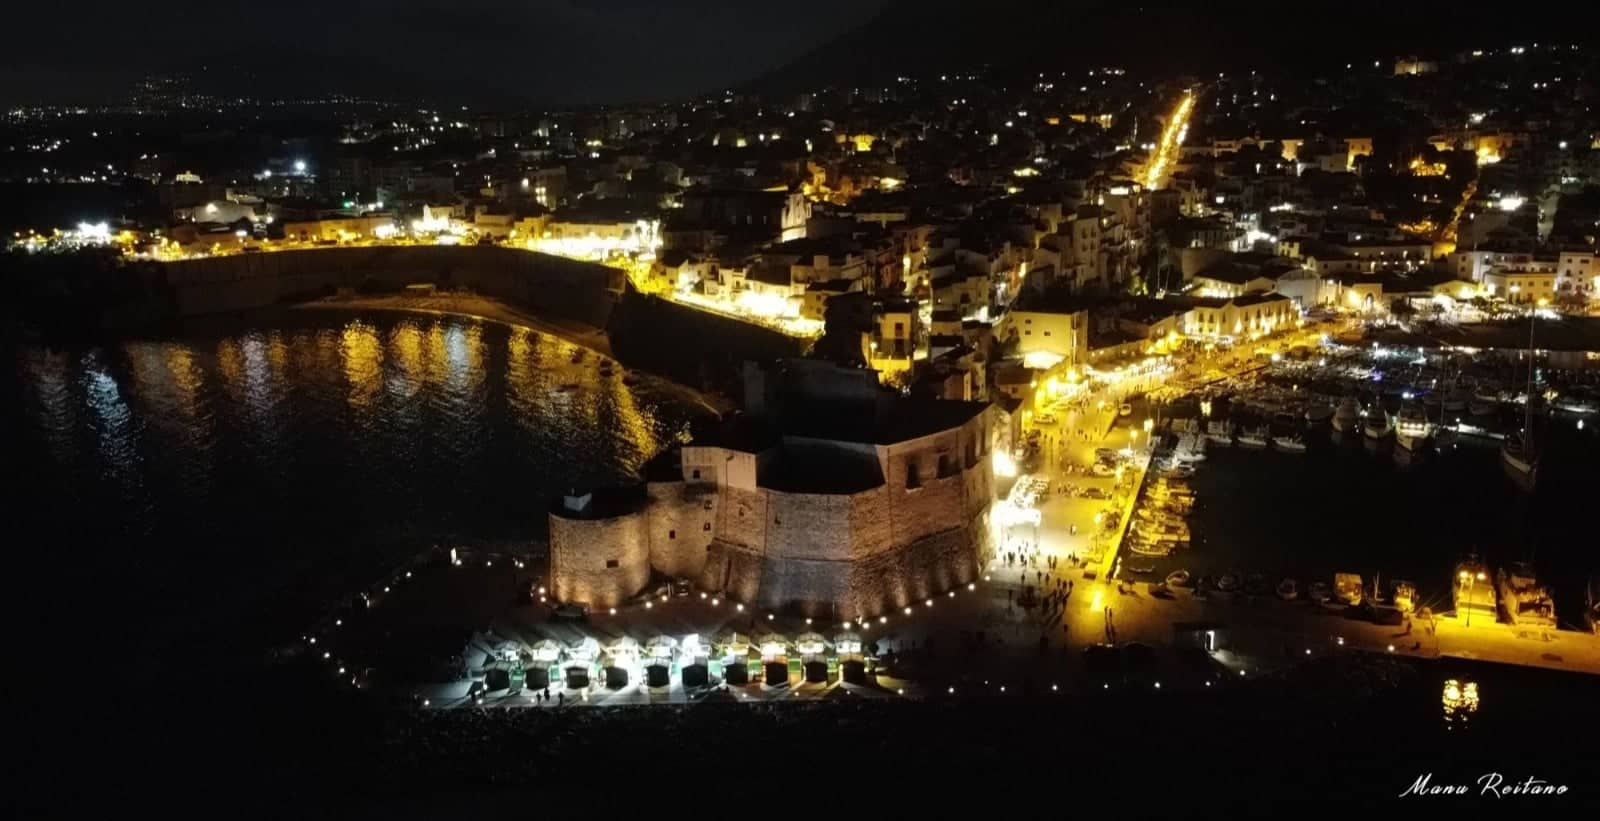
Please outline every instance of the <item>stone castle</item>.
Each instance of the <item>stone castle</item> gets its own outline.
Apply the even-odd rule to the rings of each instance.
[[[712,432],[656,460],[639,486],[572,493],[549,512],[552,592],[558,601],[610,608],[636,597],[658,576],[687,580],[703,591],[766,609],[796,609],[808,615],[844,618],[874,617],[975,580],[992,549],[989,511],[994,492],[992,453],[997,432],[996,411],[984,403],[908,399],[878,387],[876,373],[807,360],[788,360],[767,368],[746,365],[746,411],[721,421]]]

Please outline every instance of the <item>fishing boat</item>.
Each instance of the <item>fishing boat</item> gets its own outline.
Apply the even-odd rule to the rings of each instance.
[[[1359,605],[1364,597],[1364,590],[1362,578],[1359,574],[1337,573],[1334,576],[1334,598],[1344,605]]]
[[[1452,601],[1456,617],[1463,620],[1474,614],[1486,623],[1493,623],[1496,619],[1496,600],[1494,588],[1490,581],[1486,565],[1474,554],[1470,554],[1456,565],[1454,582],[1452,590]]]
[[[1409,451],[1415,450],[1423,444],[1432,432],[1433,426],[1429,420],[1423,407],[1414,401],[1409,401],[1403,404],[1394,422],[1396,442],[1399,447]]]
[[[1298,599],[1299,595],[1298,583],[1293,578],[1286,578],[1281,580],[1276,589],[1277,596],[1284,601],[1292,601]]]
[[[1405,613],[1410,613],[1415,609],[1416,601],[1416,588],[1414,583],[1402,580],[1394,580],[1392,590],[1392,602],[1394,607]]]
[[[1241,448],[1252,449],[1264,449],[1267,445],[1268,437],[1265,428],[1256,428],[1248,430],[1241,430],[1238,436],[1238,444]]]
[[[1530,562],[1516,562],[1498,571],[1496,582],[1501,607],[1514,626],[1553,629],[1557,626],[1554,602],[1546,587],[1540,584]]]
[[[1347,396],[1341,400],[1332,417],[1332,426],[1335,431],[1343,433],[1353,430],[1358,423],[1361,412],[1359,402],[1353,397]]]
[[[1300,454],[1306,452],[1306,444],[1303,438],[1297,434],[1293,434],[1285,436],[1274,436],[1271,440],[1274,449],[1286,453]]]

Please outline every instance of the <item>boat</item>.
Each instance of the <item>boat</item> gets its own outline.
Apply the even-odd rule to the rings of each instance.
[[[1487,567],[1475,554],[1470,554],[1456,565],[1454,582],[1452,590],[1452,601],[1457,620],[1468,620],[1472,614],[1488,623],[1496,621],[1496,598],[1493,586],[1490,582]]]
[[[1169,586],[1178,587],[1187,586],[1192,578],[1188,570],[1180,569],[1168,574],[1165,581]]]
[[[1410,613],[1415,609],[1416,599],[1416,587],[1414,583],[1402,580],[1394,580],[1392,587],[1392,602],[1395,607],[1405,613]]]
[[[1274,436],[1271,440],[1274,449],[1286,453],[1304,453],[1306,450],[1306,444],[1303,438],[1296,434],[1285,436]]]
[[[1237,575],[1233,573],[1223,573],[1216,581],[1216,588],[1222,592],[1232,592],[1239,588],[1239,579]]]
[[[1309,406],[1304,415],[1307,423],[1314,425],[1320,424],[1329,420],[1334,416],[1335,411],[1334,407],[1324,402],[1320,402]]]
[[[1291,578],[1285,578],[1280,581],[1276,589],[1277,596],[1284,601],[1291,601],[1296,600],[1299,596],[1299,591],[1297,582]]]
[[[1261,428],[1246,430],[1241,430],[1238,436],[1238,443],[1240,447],[1250,449],[1262,449],[1266,447],[1268,438],[1265,429]]]
[[[1359,605],[1364,597],[1364,590],[1362,578],[1359,574],[1343,573],[1335,573],[1334,578],[1334,598],[1341,603],[1348,605]]]
[[[1468,410],[1471,415],[1481,417],[1494,415],[1498,408],[1498,403],[1479,397],[1475,397],[1468,402]]]
[[[1512,481],[1530,493],[1535,487],[1538,467],[1537,454],[1531,447],[1528,437],[1521,433],[1509,435],[1501,448],[1501,461],[1503,469]]]
[[[1413,401],[1408,401],[1402,405],[1394,423],[1396,442],[1399,447],[1409,451],[1414,450],[1423,444],[1432,432],[1433,426],[1421,405]]]
[[[1331,597],[1331,590],[1329,585],[1325,582],[1318,581],[1311,584],[1308,591],[1309,598],[1313,601],[1319,603],[1323,603],[1329,601]]]
[[[1213,443],[1227,446],[1232,444],[1233,427],[1230,422],[1223,420],[1213,420],[1207,424],[1206,438]]]
[[[1360,404],[1354,397],[1347,396],[1341,400],[1332,417],[1332,426],[1335,431],[1342,433],[1350,431],[1356,426],[1360,416]]]
[[[1554,629],[1557,625],[1554,602],[1547,588],[1539,583],[1532,564],[1528,562],[1516,562],[1499,570],[1496,581],[1501,606],[1510,622],[1515,626]]]
[[[1363,436],[1371,442],[1381,441],[1393,433],[1394,427],[1392,419],[1380,404],[1375,404],[1373,410],[1367,414],[1363,424]]]
[[[1462,388],[1453,388],[1444,395],[1441,405],[1444,411],[1454,413],[1459,413],[1466,409],[1471,399],[1470,394]]]

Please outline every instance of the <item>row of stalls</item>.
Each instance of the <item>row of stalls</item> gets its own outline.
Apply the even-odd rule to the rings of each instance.
[[[707,643],[694,633],[679,639],[664,635],[651,638],[642,644],[632,637],[623,636],[604,644],[590,636],[568,643],[545,639],[528,646],[506,641],[497,651],[495,659],[485,666],[488,689],[537,690],[553,686],[577,690],[599,686],[618,690],[635,683],[651,688],[666,688],[678,683],[687,688],[710,687],[714,682],[738,686],[760,681],[772,686],[786,684],[797,676],[811,684],[838,680],[866,684],[866,661],[860,636],[845,632],[829,640],[817,633],[806,633],[792,639],[773,632],[754,639],[744,633],[728,632]]]

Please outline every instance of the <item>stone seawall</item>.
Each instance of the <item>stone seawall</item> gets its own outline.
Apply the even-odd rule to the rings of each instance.
[[[810,342],[763,327],[632,291],[631,286],[612,314],[606,329],[616,356],[625,364],[657,372],[691,387],[735,397],[742,393],[741,366],[744,361],[764,361],[801,356],[809,347]]]
[[[624,273],[617,268],[526,251],[492,246],[418,246],[324,248],[223,256],[156,264],[164,280],[170,315],[177,318],[251,309],[317,297],[343,288],[370,291],[395,291],[413,283],[465,288],[522,308],[603,328],[609,323],[613,307],[623,290]]]

